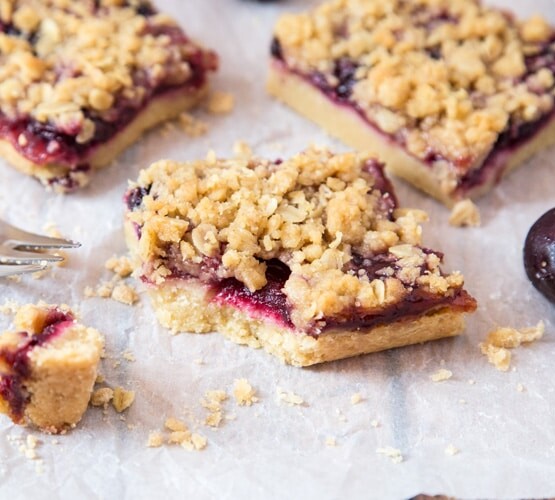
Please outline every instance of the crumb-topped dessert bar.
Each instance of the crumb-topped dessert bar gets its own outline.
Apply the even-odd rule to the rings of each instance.
[[[165,120],[172,118],[197,103],[207,90],[207,74],[217,67],[217,56],[190,40],[172,18],[158,12],[148,0],[1,0],[0,5],[0,155],[20,170],[39,179],[42,183],[62,193],[86,184],[92,170],[107,165],[146,130]]]
[[[30,422],[47,432],[61,432],[79,422],[87,408],[97,374],[97,368],[104,345],[104,338],[97,330],[83,326],[75,321],[73,314],[67,307],[40,305],[24,305],[18,312],[15,318],[16,331],[0,334],[0,413],[7,413],[15,423]]]
[[[221,160],[210,154],[206,161],[183,163],[160,161],[141,173],[137,184],[127,192],[126,236],[139,276],[147,284],[160,324],[175,331],[204,332],[218,330],[236,342],[266,349],[286,362],[303,366],[458,334],[463,328],[463,314],[475,310],[475,301],[463,288],[463,278],[459,273],[445,274],[440,270],[441,254],[421,246],[421,221],[426,217],[422,211],[398,208],[392,189],[379,162],[364,153],[333,154],[325,150],[310,149],[287,160],[270,161],[256,158]]]
[[[555,32],[542,17],[535,16],[525,22],[516,21],[511,14],[482,4],[476,0],[331,0],[306,13],[283,15],[276,24],[272,46],[268,91],[352,147],[377,152],[391,171],[450,206],[460,199],[479,196],[492,188],[506,173],[555,140]]]

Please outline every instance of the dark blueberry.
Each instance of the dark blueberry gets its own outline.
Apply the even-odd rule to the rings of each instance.
[[[133,210],[137,208],[141,205],[143,197],[149,194],[151,186],[146,187],[148,188],[138,186],[128,192],[125,198],[125,202],[129,210]]]
[[[333,89],[330,85],[325,76],[325,75],[319,72],[314,72],[311,76],[310,78],[312,83],[318,88],[324,92],[329,93],[333,91]]]
[[[150,3],[146,2],[141,4],[136,8],[136,12],[140,15],[145,16],[143,17],[148,17],[153,15],[156,14],[156,11]]]
[[[438,60],[442,58],[442,53],[440,45],[432,47],[426,49],[426,51],[431,59]]]
[[[272,56],[277,59],[279,60],[283,60],[283,56],[281,44],[279,40],[275,37],[273,37],[271,44],[270,51]]]
[[[540,291],[551,302],[555,303],[555,207],[540,217],[533,225],[529,231],[525,241],[524,250],[524,266],[528,277],[536,289]]]
[[[341,58],[335,62],[334,76],[338,77],[339,83],[336,89],[336,93],[338,97],[346,99],[351,95],[353,87],[356,81],[355,79],[355,75],[358,65],[348,58]]]

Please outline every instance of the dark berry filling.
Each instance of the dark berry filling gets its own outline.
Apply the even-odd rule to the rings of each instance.
[[[523,256],[524,260],[524,266],[528,277],[536,289],[540,291],[548,300],[555,304],[555,207],[545,213],[533,224],[526,237]]]
[[[85,117],[93,121],[95,125],[95,133],[91,140],[82,145],[76,140],[81,128],[79,124],[62,130],[52,123],[42,123],[29,116],[23,116],[13,119],[0,113],[0,136],[9,141],[20,154],[34,163],[39,165],[60,164],[72,169],[83,163],[89,153],[99,145],[105,143],[122,131],[153,99],[167,95],[184,87],[196,90],[205,84],[208,72],[217,69],[218,61],[216,54],[199,48],[186,56],[192,73],[186,82],[172,83],[171,74],[166,82],[155,82],[144,72],[137,72],[133,77],[134,85],[143,87],[146,91],[144,98],[139,101],[118,96],[110,112],[110,119],[102,118],[88,110],[84,110]],[[181,45],[187,43],[189,39],[178,26],[155,26],[148,23],[145,33],[155,36],[168,36],[172,44]],[[24,36],[11,26],[0,23],[0,31],[13,36]],[[138,7],[142,15],[149,16],[156,12],[147,1]],[[59,79],[74,75],[65,68],[60,70]],[[33,37],[25,36],[31,44],[36,43]],[[171,63],[167,70],[172,72]]]
[[[73,322],[73,316],[69,313],[53,308],[47,315],[43,331],[35,335],[24,332],[18,333],[24,341],[17,349],[0,349],[0,361],[10,367],[10,374],[0,374],[0,396],[8,403],[12,418],[17,421],[21,420],[29,397],[25,388],[25,381],[30,375],[29,354],[33,348],[45,344],[61,333],[67,326]]]
[[[124,197],[124,201],[128,209],[128,210],[132,211],[140,207],[142,203],[143,198],[150,193],[151,185],[146,187],[138,186],[128,191]]]

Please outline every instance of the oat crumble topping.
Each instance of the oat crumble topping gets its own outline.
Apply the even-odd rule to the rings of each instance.
[[[250,406],[254,403],[258,402],[258,398],[256,396],[256,392],[247,379],[241,378],[243,379],[236,379],[234,383],[233,394],[236,401],[238,405],[243,406]]]
[[[516,125],[535,122],[553,111],[555,88],[555,67],[549,59],[555,52],[555,32],[542,17],[534,16],[526,21],[516,21],[504,11],[484,5],[477,0],[332,0],[322,4],[310,12],[283,15],[277,22],[273,50],[274,58],[285,62],[288,68],[308,78],[323,90],[334,89],[339,99],[353,104],[372,123],[399,142],[414,156],[424,161],[433,161],[434,157],[446,160],[462,173],[481,164],[502,133]]]
[[[139,108],[157,91],[177,87],[195,81],[195,64],[214,66],[214,54],[202,52],[198,45],[187,39],[174,20],[162,13],[157,13],[149,1],[129,0],[1,0],[0,5],[0,18],[2,29],[0,36],[0,108],[2,115],[12,120],[28,116],[42,124],[47,124],[68,135],[75,136],[77,144],[87,144],[103,135],[98,128],[100,122],[110,123],[117,119],[118,109]],[[19,146],[26,146],[30,139],[27,130],[23,130],[18,139]]]
[[[252,157],[232,160],[219,160],[212,154],[204,161],[182,163],[162,161],[141,172],[137,185],[131,191],[143,193],[139,210],[132,208],[126,216],[140,229],[138,256],[143,265],[142,273],[154,284],[161,284],[173,275],[188,275],[208,279],[236,278],[253,293],[267,285],[267,262],[275,258],[286,264],[292,272],[282,288],[292,308],[292,323],[301,328],[348,310],[374,311],[399,304],[416,289],[437,299],[456,296],[461,290],[464,278],[457,272],[445,276],[440,269],[441,255],[421,248],[421,222],[427,219],[423,211],[397,208],[392,195],[378,183],[385,182],[371,170],[381,168],[369,155],[360,153],[333,154],[326,150],[313,148],[286,160],[274,162]],[[382,257],[388,261],[375,277],[365,269],[372,266],[372,259]]]
[[[430,377],[433,382],[439,382],[447,380],[451,378],[453,374],[450,370],[446,369],[440,369]]]
[[[449,219],[449,223],[454,226],[459,227],[467,226],[472,227],[478,227],[481,223],[480,213],[477,206],[469,199],[458,201],[453,207]]]
[[[121,413],[130,407],[133,403],[135,399],[135,391],[128,391],[120,387],[116,387],[113,392],[112,404],[115,410],[119,413]]]

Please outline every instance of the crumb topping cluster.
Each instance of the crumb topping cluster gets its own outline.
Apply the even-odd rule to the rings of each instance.
[[[161,284],[178,270],[207,281],[232,277],[242,282],[253,292],[267,285],[266,262],[277,258],[289,267],[291,274],[285,283],[284,292],[292,308],[292,322],[298,326],[351,309],[378,310],[397,303],[416,287],[438,296],[446,296],[461,288],[463,280],[459,273],[445,276],[440,271],[440,255],[420,249],[421,223],[426,217],[422,211],[395,208],[391,194],[376,187],[384,182],[379,164],[368,155],[360,153],[333,154],[326,150],[310,149],[285,161],[275,162],[254,158],[220,160],[210,153],[207,160],[185,163],[162,161],[141,172],[136,190],[142,190],[143,198],[126,217],[141,229],[137,252],[147,278],[156,284]],[[382,256],[386,262],[380,268],[378,277],[372,270],[375,256]]]
[[[334,88],[340,98],[353,102],[373,123],[405,145],[410,154],[427,161],[446,160],[460,170],[465,171],[480,163],[492,148],[501,133],[513,127],[536,121],[553,110],[555,90],[555,32],[542,17],[535,16],[524,22],[517,22],[506,12],[482,5],[476,0],[332,0],[307,13],[283,15],[276,25],[274,55],[282,58],[294,70],[316,79],[320,86]]]
[[[29,116],[40,123],[55,127],[60,132],[75,136],[78,144],[85,144],[94,139],[99,119],[110,124],[119,119],[121,110],[127,108],[139,109],[156,90],[185,84],[195,77],[192,64],[214,66],[213,54],[203,51],[186,37],[172,18],[156,12],[148,0],[0,0],[0,112],[9,119],[14,120]],[[24,132],[18,138],[19,146],[25,146],[28,140]]]

